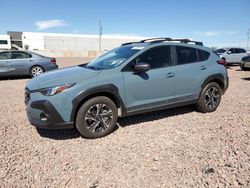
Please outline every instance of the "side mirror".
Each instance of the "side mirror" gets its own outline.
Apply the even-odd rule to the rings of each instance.
[[[146,63],[140,62],[141,63],[137,63],[134,67],[134,71],[137,73],[145,72],[149,70],[150,69],[150,65]]]
[[[231,54],[232,52],[231,51],[227,51],[227,54]]]

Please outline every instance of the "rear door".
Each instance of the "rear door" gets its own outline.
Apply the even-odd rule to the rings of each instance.
[[[207,76],[208,74],[208,64],[206,60],[207,60],[209,56],[209,52],[194,48],[182,46],[176,46],[176,54],[176,62],[175,60],[176,66],[176,102],[182,102],[189,101],[197,99],[200,91],[201,85]]]
[[[11,74],[14,75],[27,75],[29,72],[31,60],[32,57],[31,54],[25,52],[21,52],[16,51],[12,52],[11,61]]]
[[[237,58],[235,62],[241,62],[242,58],[246,56],[247,56],[247,54],[245,50],[240,48],[235,48],[235,50],[236,58]]]
[[[0,55],[0,76],[10,76],[11,74],[11,69],[10,71],[11,67],[10,64],[11,52],[1,52]]]

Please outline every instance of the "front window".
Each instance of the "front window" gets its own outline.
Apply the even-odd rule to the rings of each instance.
[[[31,58],[31,55],[27,53],[21,52],[12,52],[12,59],[22,59]]]
[[[123,46],[116,48],[100,56],[93,60],[84,67],[94,69],[96,70],[111,69],[119,66],[120,65],[135,54],[143,48],[144,47],[134,46]]]
[[[0,60],[10,59],[11,55],[11,53],[9,52],[3,52],[1,53],[0,54]]]
[[[149,50],[143,54],[140,58],[140,62],[146,63],[150,65],[150,69],[160,68],[164,67],[171,66],[171,50],[170,46],[162,46],[160,47],[156,47],[152,49]]]

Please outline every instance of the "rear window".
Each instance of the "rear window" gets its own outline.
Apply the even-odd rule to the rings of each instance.
[[[12,59],[20,59],[31,58],[32,56],[30,54],[23,52],[12,52]]]
[[[244,49],[236,48],[235,49],[235,53],[246,53],[246,51]]]
[[[176,46],[176,49],[178,61],[179,66],[181,64],[185,64],[189,63],[198,62],[199,60],[199,59],[196,49],[194,48],[180,46]]]
[[[199,61],[204,61],[208,59],[210,55],[210,53],[206,51],[197,49],[199,58]]]

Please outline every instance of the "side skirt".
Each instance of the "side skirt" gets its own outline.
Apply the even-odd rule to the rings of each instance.
[[[132,110],[136,108],[136,107],[131,108],[133,109],[127,109],[126,113],[123,114],[122,117],[132,115],[144,113],[149,112],[157,111],[167,109],[178,107],[194,104],[198,101],[196,100],[190,100],[192,101],[187,101],[175,103],[165,105],[157,106],[156,106],[152,108],[148,108],[146,104],[145,107],[141,106],[140,107],[142,108],[138,109],[137,107],[137,110]]]

